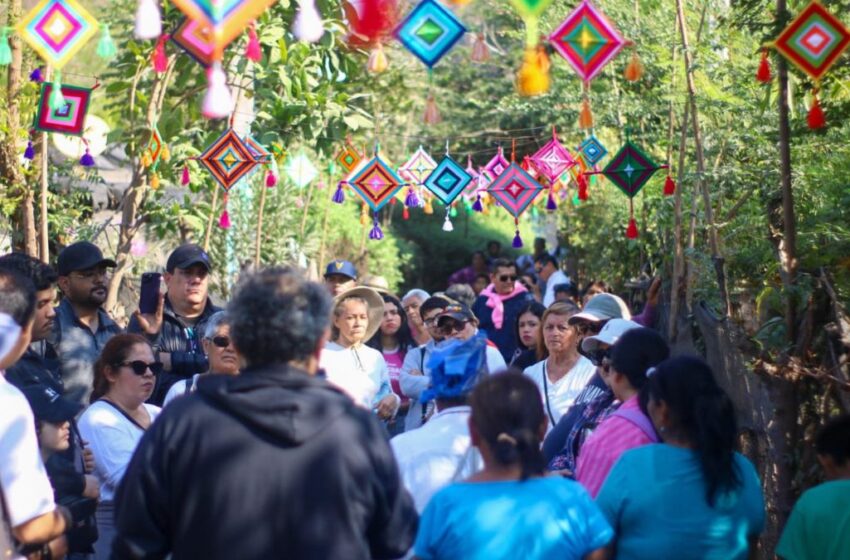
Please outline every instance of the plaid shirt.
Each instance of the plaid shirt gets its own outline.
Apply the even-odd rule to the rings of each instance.
[[[551,471],[566,470],[575,474],[578,454],[583,443],[596,427],[609,415],[615,411],[619,405],[610,391],[604,391],[585,404],[580,416],[573,425],[562,451],[553,457],[546,468]],[[576,407],[580,404],[582,395],[578,395]]]

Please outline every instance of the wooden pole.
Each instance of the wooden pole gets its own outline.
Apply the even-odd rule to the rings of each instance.
[[[263,224],[264,210],[268,187],[263,186],[260,196],[260,198],[255,238],[255,246],[254,263],[255,267],[259,267],[261,260],[261,251],[263,235]]]
[[[41,260],[45,263],[49,263],[49,250],[48,197],[49,179],[48,172],[49,154],[47,133],[43,132],[41,134],[42,156],[40,178],[39,247],[39,255]]]

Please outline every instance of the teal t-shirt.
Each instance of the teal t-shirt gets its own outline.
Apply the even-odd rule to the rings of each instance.
[[[580,559],[590,552],[606,545],[613,538],[613,531],[585,490],[576,482],[560,477],[545,477],[523,481],[477,482],[463,482],[450,485],[434,495],[422,515],[414,549],[416,557],[425,560],[439,559],[464,560],[486,559],[559,560]]]
[[[706,485],[696,452],[664,444],[653,444],[626,451],[613,467],[597,497],[597,503],[616,532],[616,558],[630,560],[669,558],[709,560],[730,560],[747,558],[748,538],[757,536],[763,531],[765,520],[764,503],[760,482],[753,466],[745,457],[735,452],[735,459],[742,485],[736,490],[717,497],[714,507],[710,507],[706,499]]]
[[[829,560],[850,558],[850,480],[837,480],[824,483],[805,492],[795,505],[783,532],[776,553],[785,560]]]

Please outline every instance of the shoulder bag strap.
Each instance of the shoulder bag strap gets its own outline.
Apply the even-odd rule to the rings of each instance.
[[[108,400],[104,399],[100,399],[99,402],[102,402],[111,406],[135,426],[144,432],[146,429],[120,407]]]
[[[543,380],[544,396],[547,413],[551,423],[552,427],[554,428],[556,424],[554,417],[551,410],[550,402],[548,394],[548,385],[546,359],[543,362],[543,370],[542,374]]]
[[[650,420],[642,413],[640,411],[631,409],[625,410],[619,409],[613,413],[613,416],[622,418],[638,427],[648,438],[654,442],[658,442],[659,440],[658,436]]]

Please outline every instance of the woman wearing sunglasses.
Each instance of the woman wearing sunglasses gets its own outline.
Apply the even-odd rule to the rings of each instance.
[[[110,339],[104,347],[95,367],[92,397],[92,403],[80,418],[78,425],[81,435],[89,444],[95,459],[95,475],[100,483],[101,501],[97,508],[96,515],[99,537],[94,546],[96,560],[109,559],[114,535],[113,511],[113,497],[137,445],[160,411],[158,407],[145,403],[154,390],[156,376],[163,371],[162,363],[155,361],[153,349],[145,338],[134,334],[119,334]]]
[[[210,316],[205,326],[202,342],[203,350],[209,361],[208,374],[238,375],[240,370],[240,359],[231,339],[229,319],[224,311],[219,311]],[[191,377],[177,382],[169,390],[165,398],[163,406],[168,405],[174,398],[194,392],[201,375],[206,374],[196,374]]]

